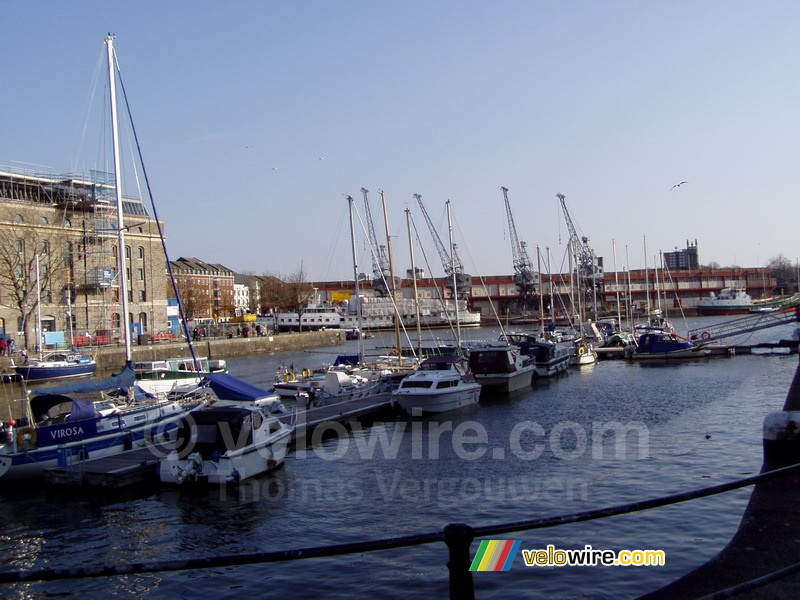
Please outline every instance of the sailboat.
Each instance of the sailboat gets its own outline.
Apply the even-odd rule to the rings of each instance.
[[[418,370],[403,379],[397,389],[392,392],[393,399],[406,414],[417,415],[445,412],[478,403],[481,387],[472,373],[467,359],[462,356],[431,356],[421,362]],[[460,328],[458,317],[458,305],[456,301],[456,329],[457,333],[456,348],[461,349]],[[411,249],[411,272],[416,273],[414,263],[410,232],[410,211],[406,212],[409,223],[409,242]],[[450,204],[448,199],[447,206],[448,224],[450,228],[451,257],[453,256],[452,229],[450,225]],[[457,299],[456,270],[451,268],[453,279],[453,296]]]
[[[59,351],[46,355],[42,354],[45,343],[45,337],[42,332],[40,275],[39,254],[35,256],[36,270],[37,332],[39,355],[37,359],[28,360],[26,356],[24,364],[18,365],[11,363],[18,375],[28,382],[49,380],[60,378],[87,376],[94,374],[97,366],[95,360],[78,352],[67,352]]]
[[[134,388],[134,374],[131,358],[131,331],[127,301],[128,297],[123,251],[117,254],[119,265],[124,340],[127,363],[119,375],[103,381],[91,381],[33,391],[24,416],[4,422],[0,433],[0,480],[30,479],[42,476],[46,468],[70,465],[84,460],[118,454],[137,445],[144,446],[176,426],[178,421],[187,411],[199,405],[158,400],[151,397],[137,397]],[[113,36],[109,35],[105,40],[107,50],[115,176],[115,182],[119,248],[124,248],[124,229],[116,98],[115,57],[113,47]],[[115,395],[107,390],[124,391]]]

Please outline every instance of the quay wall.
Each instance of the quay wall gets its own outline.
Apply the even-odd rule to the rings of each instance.
[[[240,338],[207,338],[193,344],[197,356],[212,359],[224,359],[255,354],[305,350],[315,348],[342,345],[345,341],[345,332],[340,330],[321,331],[294,333],[282,333],[271,336]],[[160,360],[172,357],[190,356],[189,345],[184,342],[159,342],[132,346],[132,357],[134,361],[145,361]],[[100,348],[95,357],[98,365],[98,372],[118,371],[125,360],[125,351],[122,345]],[[0,367],[9,368],[9,358],[0,356]]]

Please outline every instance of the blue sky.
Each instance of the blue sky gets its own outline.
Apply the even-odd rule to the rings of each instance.
[[[619,267],[641,268],[656,256],[697,238],[701,261],[757,267],[780,253],[794,262],[800,254],[798,219],[800,136],[800,2],[362,1],[312,2],[16,2],[3,6],[0,166],[37,164],[59,173],[102,168],[106,149],[93,123],[102,121],[104,76],[97,73],[106,32],[112,32],[160,217],[165,220],[171,257],[193,256],[243,272],[289,274],[303,267],[310,280],[352,278],[345,193],[361,201],[360,187],[368,187],[379,236],[384,230],[378,191],[385,191],[397,270],[409,268],[404,208],[411,207],[435,275],[442,272],[412,194],[419,193],[446,241],[445,200],[452,199],[456,241],[467,270],[477,275],[514,272],[501,186],[507,186],[517,231],[535,261],[536,246],[550,247],[554,271],[562,264],[567,233],[555,193],[565,193],[572,218],[611,270],[614,239]],[[361,271],[371,269],[358,231]]]

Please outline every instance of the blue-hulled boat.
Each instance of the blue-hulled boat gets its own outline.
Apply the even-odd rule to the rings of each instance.
[[[21,365],[14,365],[15,371],[26,381],[30,382],[43,381],[62,378],[89,376],[95,374],[97,365],[93,359],[78,353],[56,353],[41,359],[33,359]]]
[[[79,384],[49,388],[32,392],[26,416],[0,423],[0,480],[32,479],[42,476],[46,468],[69,465],[77,461],[113,455],[157,439],[173,428],[190,407],[183,403],[159,401],[151,397],[142,395],[132,398],[126,395],[115,401],[108,396],[103,400],[96,390],[132,389],[135,377],[131,363],[118,376],[101,381],[89,381]]]
[[[674,333],[659,332],[661,333],[650,333],[640,336],[636,347],[630,346],[626,347],[626,356],[634,360],[692,359],[701,358],[709,355],[709,350],[703,346],[698,346]]]

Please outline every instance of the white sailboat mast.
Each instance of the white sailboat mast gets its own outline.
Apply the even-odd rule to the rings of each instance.
[[[37,338],[37,348],[40,361],[43,357],[43,337],[42,330],[41,307],[41,295],[40,272],[39,254],[35,254],[36,276],[36,290],[37,312],[37,324],[36,328]]]
[[[453,281],[453,299],[455,307],[456,326],[457,336],[457,342],[459,353],[461,350],[460,316],[459,311],[457,281],[457,274],[455,266],[455,253],[453,239],[450,205],[450,200],[448,199],[446,203],[449,237],[452,279]]]
[[[125,351],[126,361],[131,361],[130,319],[129,319],[127,273],[126,266],[122,193],[119,143],[115,72],[115,63],[113,45],[114,36],[109,34],[106,39],[110,96],[114,163],[118,240],[118,252],[119,286],[121,297],[122,314],[121,319],[125,344]]]
[[[412,228],[411,211],[407,207],[405,210],[406,216],[411,267],[412,278],[414,294],[417,341],[418,351],[419,357],[422,357],[422,350],[421,323],[418,294],[416,271],[414,252],[412,237]]]
[[[351,239],[355,287],[355,292],[358,333],[357,331],[359,361],[363,361],[364,352],[363,343],[363,330],[361,305],[359,283],[359,277],[357,261],[357,257],[355,239],[355,232],[353,214],[353,197],[347,196],[349,211]]]

